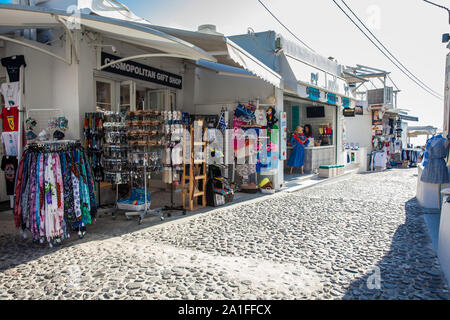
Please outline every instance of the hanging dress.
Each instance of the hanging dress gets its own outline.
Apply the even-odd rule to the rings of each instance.
[[[294,134],[290,142],[293,147],[293,148],[292,152],[288,161],[288,165],[292,167],[300,167],[304,166],[305,147],[307,147],[309,143],[309,140],[303,135],[299,136]]]
[[[421,181],[423,182],[437,184],[444,184],[449,183],[449,179],[448,170],[446,165],[445,158],[447,156],[449,144],[448,140],[440,135],[434,137],[433,140],[427,143],[428,155],[428,160],[424,169],[421,176]]]
[[[22,217],[20,201],[21,192],[23,181],[24,167],[26,158],[26,154],[24,154],[20,160],[18,172],[15,192],[14,207],[13,211],[14,213],[14,217],[15,227],[19,229],[22,223]]]

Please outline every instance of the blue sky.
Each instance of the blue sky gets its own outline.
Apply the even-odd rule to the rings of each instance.
[[[399,108],[410,109],[410,113],[420,117],[420,124],[442,127],[443,109],[443,102],[431,96],[418,87],[404,76],[379,52],[372,45],[338,9],[331,0],[314,1],[264,0],[265,4],[299,37],[320,54],[337,58],[339,62],[350,65],[363,64],[390,71],[393,79],[402,91],[399,96]],[[440,42],[442,33],[449,32],[448,15],[444,10],[429,5],[420,0],[399,0],[395,1],[385,0],[347,0],[346,3],[358,14],[361,19],[373,27],[372,30],[397,57],[405,65],[417,76],[436,91],[443,93],[444,83],[445,57],[449,50]],[[290,37],[287,33],[265,10],[256,0],[229,0],[225,1],[215,0],[193,0],[185,1],[179,0],[151,1],[122,0],[126,5],[138,15],[146,18],[155,24],[195,30],[198,25],[208,23],[215,24],[218,31],[227,35],[247,33],[247,27],[252,27],[255,31],[274,30]],[[435,1],[444,5],[444,1]]]

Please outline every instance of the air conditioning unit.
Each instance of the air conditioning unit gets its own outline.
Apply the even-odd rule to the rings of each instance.
[[[385,87],[386,91],[385,92],[383,88],[379,89],[368,90],[367,92],[367,96],[368,104],[370,105],[374,105],[385,104],[387,108],[392,107],[393,101],[393,88],[391,87]]]

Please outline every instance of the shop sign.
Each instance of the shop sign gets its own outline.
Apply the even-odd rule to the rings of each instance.
[[[332,105],[336,104],[337,100],[337,98],[336,94],[328,93],[327,94],[328,103],[330,104],[334,104]]]
[[[314,88],[310,87],[307,88],[307,93],[309,94],[309,98],[314,101],[318,101],[320,97],[320,93],[319,89]]]
[[[351,108],[345,108],[344,107],[343,112],[344,117],[355,117],[355,109]]]
[[[178,89],[182,89],[182,77],[178,75],[162,70],[131,61],[124,61],[110,66],[103,69],[105,71],[137,79],[159,84],[170,87]],[[108,53],[102,52],[101,55],[102,65],[107,64],[113,61],[121,59],[122,58]]]
[[[345,108],[349,108],[350,106],[350,99],[345,97],[342,97],[342,106]]]

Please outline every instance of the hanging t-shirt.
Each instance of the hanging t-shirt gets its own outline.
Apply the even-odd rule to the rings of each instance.
[[[2,141],[4,145],[6,154],[8,156],[17,156],[18,154],[18,132],[3,132],[2,135]]]
[[[0,91],[4,98],[6,106],[12,107],[13,106],[18,106],[19,104],[19,82],[12,82],[10,83],[3,83],[0,88]]]
[[[18,118],[18,107],[7,107],[3,108],[1,113],[0,116],[3,122],[3,131],[5,132],[18,131],[18,123],[19,125]]]
[[[258,110],[255,111],[256,124],[259,125],[263,126],[267,126],[267,123],[266,112],[267,111],[258,109]]]
[[[7,195],[14,195],[14,191],[16,172],[18,163],[17,162],[17,157],[13,157],[3,156],[1,164],[1,168],[5,173],[5,179],[6,183]]]
[[[26,66],[25,60],[23,55],[15,55],[17,56],[13,56],[1,59],[1,63],[7,70],[10,82],[15,82],[20,80],[20,67],[23,65],[25,68]]]

